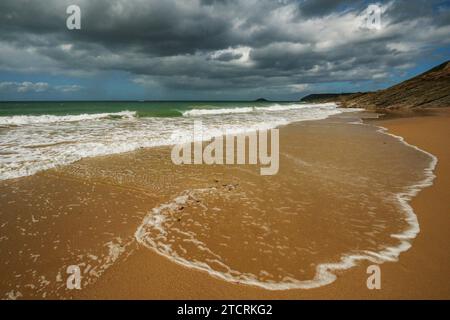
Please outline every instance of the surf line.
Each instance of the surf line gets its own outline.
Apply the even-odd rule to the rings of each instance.
[[[267,166],[260,168],[260,175],[274,175],[278,173],[279,167],[279,129],[266,129],[255,131],[249,131],[237,134],[233,133],[233,129],[225,128],[223,134],[209,138],[204,129],[201,120],[195,120],[192,133],[186,132],[171,135],[172,139],[183,140],[187,137],[191,137],[190,142],[174,145],[171,152],[171,158],[173,163],[177,165],[186,164],[201,164],[240,165],[247,164],[256,165],[258,164]],[[207,140],[211,140],[211,142],[203,148],[203,142]],[[248,152],[248,164],[246,160]],[[268,137],[270,131],[270,142]],[[268,150],[270,147],[270,155]],[[194,145],[192,151],[192,144]]]

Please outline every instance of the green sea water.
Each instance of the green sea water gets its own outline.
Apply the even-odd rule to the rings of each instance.
[[[207,140],[217,135],[221,135],[225,132],[237,133],[272,128],[298,121],[307,121],[323,119],[343,112],[334,104],[310,104],[298,102],[236,101],[191,101],[187,102],[173,101],[117,101],[113,102],[101,101],[85,101],[81,102],[0,102],[0,180],[21,177],[61,165],[72,163],[84,158],[127,152],[142,148],[177,144],[191,142],[194,123],[200,121],[204,130],[201,138]]]
[[[180,101],[145,101],[141,102],[137,101],[83,101],[63,102],[54,101],[50,102],[0,102],[0,116],[31,115],[58,115],[56,116],[66,115],[110,113],[120,112],[126,110],[136,112],[137,117],[176,117],[181,116],[184,111],[195,109],[214,109],[252,107],[263,107],[274,103],[281,104],[288,104],[288,102],[232,101],[190,101],[186,102]]]

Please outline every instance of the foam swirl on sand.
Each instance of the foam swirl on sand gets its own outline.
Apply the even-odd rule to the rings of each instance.
[[[228,281],[252,285],[261,286],[270,289],[277,284],[259,282],[256,276],[248,273],[243,273],[232,269],[223,262],[221,257],[208,248],[206,244],[195,237],[195,233],[191,232],[185,232],[175,229],[185,236],[183,242],[193,244],[197,250],[202,252],[209,264],[202,261],[194,260],[189,260],[183,257],[173,248],[168,237],[168,231],[164,225],[180,218],[173,215],[187,206],[200,203],[203,196],[214,193],[221,192],[220,188],[212,187],[212,188],[188,190],[177,196],[170,201],[152,209],[151,213],[147,215],[135,233],[135,239],[141,244],[170,259],[179,264],[192,268],[205,271],[218,278]],[[210,266],[210,264],[215,264],[216,270]],[[224,271],[217,271],[216,269],[221,269]],[[181,249],[185,252],[185,249]]]
[[[411,241],[416,237],[420,230],[417,217],[409,203],[412,198],[423,188],[432,185],[434,177],[433,171],[437,163],[437,157],[415,146],[409,144],[401,137],[388,133],[386,129],[379,127],[378,134],[386,135],[394,138],[409,148],[415,149],[429,158],[429,165],[423,170],[424,178],[411,185],[404,187],[393,195],[393,203],[399,210],[400,218],[403,214],[404,225],[400,232],[394,232],[387,235],[387,239],[392,239],[376,246],[377,250],[357,250],[343,251],[338,258],[323,258],[315,264],[315,274],[309,279],[299,279],[287,272],[285,276],[277,280],[264,270],[255,273],[241,270],[228,264],[226,259],[208,243],[198,237],[201,233],[186,229],[182,229],[177,223],[182,219],[180,213],[186,210],[191,210],[195,214],[187,218],[191,220],[206,214],[211,214],[211,210],[208,206],[208,198],[214,197],[219,198],[226,197],[226,189],[219,187],[187,190],[175,197],[171,200],[156,207],[147,215],[135,233],[135,238],[139,243],[161,255],[181,265],[191,268],[204,271],[217,278],[230,282],[255,286],[270,290],[307,289],[315,288],[329,284],[336,280],[336,271],[350,269],[364,260],[379,264],[389,261],[397,261],[401,253],[407,251],[411,246]],[[281,252],[290,248],[278,245],[277,250]],[[268,227],[260,225],[262,234]],[[192,224],[204,225],[199,220]],[[186,249],[185,243],[191,245]],[[204,232],[212,232],[208,228]],[[176,244],[178,239],[181,244]],[[263,246],[258,250],[264,250]],[[243,195],[238,196],[245,199]],[[270,255],[276,252],[268,253]]]
[[[410,186],[404,191],[397,194],[396,196],[399,205],[403,210],[405,214],[405,220],[409,225],[402,233],[391,234],[391,237],[400,240],[399,244],[395,246],[389,246],[378,252],[368,251],[363,251],[359,254],[344,254],[338,263],[323,263],[318,266],[315,281],[311,286],[301,286],[298,288],[310,288],[319,287],[333,282],[337,278],[333,271],[346,270],[357,265],[358,261],[368,260],[374,263],[380,264],[387,261],[393,262],[398,261],[399,255],[412,247],[411,242],[417,235],[420,231],[419,222],[415,213],[409,202],[415,196],[424,188],[431,186],[435,177],[433,172],[437,164],[438,160],[436,156],[414,145],[407,143],[404,138],[390,133],[383,127],[379,127],[378,132],[391,136],[397,139],[402,143],[412,148],[429,156],[431,160],[429,165],[424,171],[425,178],[416,184]],[[355,124],[365,125],[361,121]]]

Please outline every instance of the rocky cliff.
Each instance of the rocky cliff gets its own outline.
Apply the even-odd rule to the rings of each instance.
[[[374,92],[347,94],[333,94],[311,95],[302,99],[302,101],[318,102],[329,101],[334,101],[343,107],[353,107],[364,108],[373,110],[378,109],[399,109],[422,108],[429,108],[450,107],[450,60],[433,68],[422,74],[386,89]]]

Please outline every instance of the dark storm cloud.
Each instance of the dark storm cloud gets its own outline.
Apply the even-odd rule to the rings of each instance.
[[[225,52],[218,55],[213,59],[227,62],[233,60],[237,60],[243,57],[243,54],[241,53]]]
[[[42,71],[59,74],[84,75],[115,70],[130,72],[137,84],[150,87],[159,86],[172,89],[193,90],[258,88],[264,90],[271,88],[302,88],[298,84],[378,79],[412,66],[415,60],[428,54],[433,48],[448,45],[450,31],[449,8],[436,5],[429,1],[393,1],[383,2],[382,30],[365,29],[364,11],[368,2],[319,0],[312,1],[266,0],[253,1],[245,0],[166,0],[162,1],[126,0],[67,1],[63,0],[31,1],[19,0],[1,0],[0,5],[0,70],[27,72]],[[79,4],[82,14],[82,30],[70,31],[66,28],[66,7],[71,4]]]
[[[306,0],[300,2],[299,7],[301,14],[306,17],[321,16],[332,13],[334,11],[339,9],[343,9],[351,5],[355,8],[362,7],[364,1],[352,0]]]

